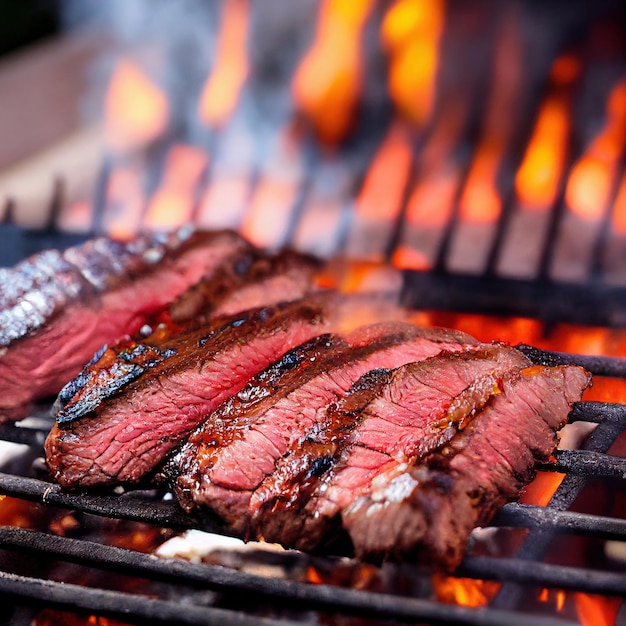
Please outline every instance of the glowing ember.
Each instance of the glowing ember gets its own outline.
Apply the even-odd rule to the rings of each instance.
[[[585,154],[574,166],[566,190],[566,203],[573,213],[587,219],[595,219],[601,216],[606,209],[615,175],[615,170],[626,140],[626,81],[622,81],[614,89],[609,98],[607,106],[607,119],[603,129],[590,145]]]
[[[489,601],[493,598],[500,588],[500,583],[495,582],[471,579],[451,577],[439,573],[435,573],[432,578],[435,591],[438,600],[445,603],[471,607],[481,607],[487,605]]]
[[[390,94],[400,113],[416,124],[421,125],[429,118],[433,107],[438,63],[438,47],[444,24],[445,4],[443,0],[397,0],[385,16],[382,26],[382,36],[383,42],[390,55],[389,80]]]
[[[156,139],[164,130],[168,122],[169,106],[165,95],[143,71],[137,64],[129,60],[122,60],[117,65],[110,82],[105,102],[105,125],[106,137],[114,148],[122,151],[141,147]]]
[[[589,594],[579,593],[573,593],[575,603],[578,616],[582,626],[613,626],[616,622],[617,613],[622,602],[621,598],[608,598]]]
[[[427,257],[418,251],[406,246],[398,246],[392,258],[393,265],[399,269],[426,270],[430,268],[430,263]]]
[[[352,126],[362,79],[362,65],[360,45],[360,35],[365,22],[373,7],[372,0],[357,2],[350,0],[325,0],[320,11],[316,36],[312,46],[299,67],[292,83],[293,96],[298,107],[312,123],[317,134],[322,141],[333,144],[342,139]]]
[[[203,89],[199,104],[199,115],[201,120],[210,127],[217,127],[223,125],[232,113],[237,103],[241,89],[248,75],[248,64],[246,56],[246,45],[249,23],[249,8],[247,0],[226,0],[223,10],[223,17],[218,39],[215,65]]]

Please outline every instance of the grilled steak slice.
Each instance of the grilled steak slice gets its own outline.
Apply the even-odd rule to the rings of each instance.
[[[237,255],[217,267],[211,276],[201,281],[189,289],[170,305],[169,313],[173,323],[184,323],[199,317],[216,317],[222,315],[232,315],[244,310],[301,298],[313,289],[314,274],[320,267],[320,262],[313,257],[289,250],[285,250],[275,255],[267,255],[254,248],[240,250]]]
[[[273,473],[277,462],[290,448],[299,446],[306,434],[322,419],[329,405],[339,399],[361,375],[376,367],[393,367],[409,362],[424,359],[445,350],[459,350],[476,340],[466,335],[440,329],[427,329],[408,324],[388,323],[359,329],[346,336],[348,348],[340,350],[330,345],[325,354],[317,355],[314,365],[304,364],[287,372],[275,383],[273,392],[265,392],[263,380],[255,379],[238,394],[214,412],[190,438],[178,455],[179,469],[175,487],[180,502],[188,509],[201,505],[218,514],[238,533],[246,535],[249,517],[248,511],[250,498],[265,478]]]
[[[500,383],[500,390],[477,416],[445,446],[411,467],[393,464],[373,482],[370,492],[354,500],[341,510],[342,524],[349,534],[358,556],[376,560],[388,556],[405,559],[418,553],[420,560],[451,570],[460,563],[471,531],[476,525],[485,525],[503,504],[519,496],[523,487],[533,478],[535,462],[547,459],[557,445],[556,430],[563,426],[572,407],[589,383],[589,375],[581,368],[573,366],[549,367],[533,366],[510,375]]]
[[[149,329],[142,338],[124,337],[100,350],[76,378],[72,379],[60,392],[57,402],[57,422],[63,424],[92,411],[108,397],[118,392],[158,361],[166,343],[172,341],[175,335],[197,325],[211,323],[218,325],[220,320],[245,310],[276,304],[297,299],[314,290],[313,275],[319,263],[311,257],[286,250],[275,256],[267,256],[257,250],[244,248],[231,255],[216,267],[213,272],[188,290],[169,307],[167,313],[159,316],[160,323]]]
[[[228,323],[212,328],[198,328],[168,338],[157,346],[140,345],[126,355],[132,380],[122,390],[116,385],[108,390],[106,371],[99,385],[102,389],[99,397],[107,397],[107,403],[91,402],[88,392],[75,400],[66,398],[59,415],[67,419],[57,421],[46,442],[46,458],[53,476],[63,486],[105,485],[139,481],[162,461],[163,457],[224,400],[240,390],[251,377],[279,358],[287,350],[323,332],[332,314],[328,311],[332,299],[320,297],[251,311],[233,317]],[[81,405],[85,396],[88,400],[86,408]]]
[[[447,353],[393,370],[376,370],[363,376],[337,405],[332,407],[321,421],[308,432],[306,438],[279,461],[273,474],[267,477],[251,498],[248,514],[251,518],[252,536],[262,536],[269,540],[311,551],[320,548],[328,538],[334,539],[340,523],[340,511],[358,497],[370,493],[377,474],[386,470],[389,466],[409,463],[447,442],[493,394],[500,376],[511,369],[520,369],[530,364],[525,356],[515,349],[500,345],[482,345],[457,353]]]
[[[236,249],[249,246],[238,235],[229,232],[207,233],[182,229],[170,235],[141,236],[126,244],[101,237],[62,252],[50,250],[31,257],[13,268],[0,271],[0,418],[20,417],[26,404],[37,398],[56,393],[70,380],[102,345],[126,333],[135,333],[155,311],[160,310]]]

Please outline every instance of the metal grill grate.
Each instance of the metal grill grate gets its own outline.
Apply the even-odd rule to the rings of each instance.
[[[492,522],[491,527],[526,529],[529,535],[517,557],[468,556],[458,571],[458,576],[503,582],[502,590],[489,608],[473,609],[443,604],[433,601],[259,576],[211,565],[199,565],[176,559],[161,559],[130,550],[13,527],[0,527],[0,547],[5,550],[79,564],[82,568],[109,571],[148,579],[165,586],[167,591],[159,598],[97,588],[89,588],[0,572],[0,593],[11,597],[12,601],[105,616],[132,622],[203,624],[290,624],[292,619],[306,621],[303,611],[314,610],[333,616],[359,616],[374,620],[466,625],[526,624],[530,618],[539,626],[562,626],[572,623],[562,618],[526,614],[518,605],[522,592],[530,586],[616,596],[626,595],[626,573],[542,563],[547,542],[557,535],[587,536],[602,540],[626,541],[626,520],[566,511],[589,479],[622,480],[626,477],[626,460],[605,454],[611,444],[626,428],[626,405],[597,402],[577,402],[569,419],[599,424],[580,451],[558,451],[553,462],[542,465],[540,469],[565,473],[566,477],[546,508],[513,503],[503,507]],[[198,521],[182,512],[176,503],[155,492],[130,491],[122,495],[65,492],[50,482],[11,474],[0,474],[0,494],[102,517],[131,520],[179,530],[198,527]],[[579,363],[595,374],[626,378],[626,363],[619,359],[581,356],[520,347],[536,363]],[[292,610],[287,618],[263,620],[255,614],[205,605],[204,595],[186,592],[187,588],[210,590],[232,600],[245,594],[280,611]],[[40,447],[47,430],[43,426],[3,425],[0,435],[4,440]],[[291,559],[308,559],[305,555],[290,552],[273,555],[279,562],[286,563]],[[213,529],[203,520],[203,529],[218,532],[225,531],[217,523]],[[427,578],[429,574],[415,567],[414,576]]]

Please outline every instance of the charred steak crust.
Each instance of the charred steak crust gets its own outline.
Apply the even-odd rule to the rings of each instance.
[[[319,262],[309,256],[287,251],[269,257],[254,249],[245,247],[237,250],[216,267],[210,276],[204,278],[178,298],[168,309],[168,315],[142,338],[123,338],[109,346],[104,346],[84,368],[81,373],[62,389],[56,402],[57,422],[61,427],[93,410],[107,398],[119,392],[164,358],[173,355],[174,337],[196,327],[219,326],[221,322],[240,312],[268,305],[295,300],[302,297],[312,289],[313,275]]]
[[[500,345],[480,345],[455,353],[446,353],[392,370],[377,370],[362,377],[336,405],[331,405],[324,419],[310,431],[301,445],[293,448],[277,464],[276,471],[256,490],[251,499],[251,534],[308,550],[319,548],[340,524],[341,502],[369,491],[377,473],[392,464],[408,463],[448,441],[494,393],[494,379],[508,370],[528,366],[528,361],[519,351]],[[306,491],[301,488],[301,475],[310,475],[314,469],[316,480],[308,479]],[[320,455],[324,458],[325,471],[318,471]]]
[[[520,496],[523,487],[535,476],[534,463],[547,459],[557,445],[556,431],[566,423],[569,412],[590,382],[590,375],[578,366],[532,367],[508,373],[500,383],[500,390],[471,422],[445,445],[408,468],[393,467],[378,477],[373,489],[368,494],[358,498],[342,511],[342,524],[349,534],[358,556],[371,560],[416,558],[448,570],[454,569],[462,560],[471,531],[475,526],[486,524],[503,504]]]
[[[181,229],[168,235],[141,236],[125,244],[100,237],[62,252],[50,250],[31,257],[13,268],[0,270],[0,414],[5,418],[18,417],[26,405],[34,399],[55,393],[72,378],[101,346],[127,333],[135,333],[148,318],[166,305],[234,250],[249,245],[235,233],[227,232],[212,233]],[[31,382],[24,386],[25,376]]]
[[[168,453],[219,404],[243,387],[250,378],[280,357],[286,350],[320,334],[325,328],[327,298],[312,299],[262,308],[235,316],[226,324],[211,328],[199,328],[165,339],[157,352],[148,351],[151,361],[141,374],[121,389],[118,379],[109,388],[106,371],[103,380],[94,381],[100,387],[94,391],[86,386],[62,408],[63,420],[53,428],[46,442],[46,459],[53,475],[62,486],[110,485],[119,482],[137,482],[159,465]],[[139,368],[144,367],[145,353],[135,350],[129,355],[129,363],[140,362]]]
[[[240,293],[249,301],[240,303],[238,297],[235,306],[240,306],[239,310],[243,310],[264,304],[272,304],[268,300],[274,297],[275,288],[266,289],[263,295],[265,302],[258,302],[259,298],[246,294],[255,286],[262,286],[273,278],[288,275],[294,277],[294,282],[286,289],[279,290],[277,302],[281,300],[294,300],[305,295],[311,288],[314,273],[322,267],[320,261],[314,257],[289,250],[285,250],[275,255],[268,255],[254,248],[240,250],[216,269],[212,275],[193,286],[173,302],[169,309],[171,319],[176,323],[185,323],[201,315],[206,318],[212,314],[236,313],[230,301]]]
[[[342,349],[330,348],[316,357],[316,364],[301,366],[286,373],[277,385],[281,392],[274,394],[259,393],[260,382],[253,380],[241,393],[245,400],[233,398],[208,417],[197,431],[192,434],[177,456],[179,465],[175,488],[180,501],[188,511],[197,506],[209,508],[232,524],[237,533],[247,534],[249,515],[248,502],[254,491],[267,475],[271,475],[278,461],[292,446],[299,447],[307,433],[323,416],[329,404],[338,400],[359,377],[376,366],[393,366],[426,358],[446,349],[461,350],[471,338],[437,329],[425,329],[410,324],[388,323],[360,329],[346,336],[348,346]]]

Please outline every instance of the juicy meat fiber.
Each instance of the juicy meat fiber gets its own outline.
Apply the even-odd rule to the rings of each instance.
[[[549,367],[533,366],[505,377],[500,386],[500,390],[477,416],[446,445],[409,467],[391,466],[387,472],[379,476],[369,493],[358,498],[341,510],[342,525],[349,535],[358,557],[377,560],[388,557],[407,559],[417,554],[420,560],[452,570],[461,562],[470,532],[476,525],[485,525],[502,505],[520,495],[523,488],[534,476],[534,463],[546,460],[558,444],[555,432],[566,423],[569,412],[589,383],[589,375],[582,368],[573,366]]]
[[[247,534],[250,498],[265,479],[273,476],[276,464],[288,451],[301,445],[308,432],[322,420],[329,406],[340,398],[360,376],[376,367],[395,367],[409,362],[422,360],[445,350],[463,350],[468,343],[475,343],[474,339],[464,334],[440,329],[428,329],[408,324],[390,323],[357,329],[346,336],[346,348],[337,339],[323,352],[315,355],[315,364],[304,364],[285,373],[271,383],[275,391],[267,390],[265,380],[252,380],[247,387],[206,419],[200,429],[191,436],[178,455],[179,464],[176,489],[179,499],[188,510],[196,506],[207,506],[226,520],[237,533]]]
[[[231,232],[207,233],[183,229],[168,235],[141,236],[128,243],[121,243],[105,238],[98,238],[62,252],[51,250],[33,256],[11,269],[0,269],[0,420],[21,417],[30,401],[56,393],[72,378],[101,346],[123,335],[136,333],[148,317],[168,304],[236,249],[249,246],[241,237]]]
[[[322,423],[308,433],[306,439],[280,460],[273,476],[269,477],[254,494],[250,512],[253,534],[309,551],[318,548],[333,536],[332,529],[338,525],[340,511],[362,495],[370,494],[377,475],[393,466],[410,463],[448,442],[464,424],[486,404],[497,390],[497,381],[504,373],[530,365],[525,356],[515,349],[496,344],[471,347],[457,354],[445,353],[418,363],[411,363],[396,370],[377,370],[363,377],[338,404],[328,411]],[[306,490],[301,489],[301,477],[312,472],[316,466],[317,480]]]
[[[65,398],[60,413],[75,409],[68,419],[56,424],[46,442],[46,459],[53,476],[63,486],[107,485],[139,481],[162,461],[165,455],[222,402],[242,388],[251,377],[279,358],[286,350],[324,332],[327,318],[323,299],[312,299],[245,312],[216,327],[202,327],[178,334],[155,346],[140,345],[127,354],[129,366],[137,365],[139,371],[123,384],[108,388],[106,376],[100,382],[103,391],[98,401],[81,408],[82,398],[73,405],[73,399]]]

